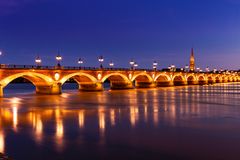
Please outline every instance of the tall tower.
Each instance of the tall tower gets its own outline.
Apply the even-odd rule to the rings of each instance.
[[[189,67],[190,71],[194,71],[195,69],[195,61],[193,47],[191,50],[190,63]]]

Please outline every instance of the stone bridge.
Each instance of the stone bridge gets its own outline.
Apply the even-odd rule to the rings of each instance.
[[[101,91],[104,89],[103,84],[106,80],[109,80],[111,85],[111,89],[122,89],[145,88],[164,87],[178,85],[199,85],[219,83],[234,82],[240,82],[240,75],[236,72],[227,74],[225,73],[200,73],[178,72],[146,70],[113,69],[80,68],[74,67],[71,68],[41,67],[34,66],[30,67],[16,67],[18,66],[10,67],[6,67],[1,66],[0,71],[0,96],[3,96],[4,88],[12,81],[20,77],[24,78],[30,81],[36,88],[36,93],[45,94],[61,94],[62,90],[62,86],[67,80],[71,78],[75,80],[79,85],[79,90],[84,91]]]

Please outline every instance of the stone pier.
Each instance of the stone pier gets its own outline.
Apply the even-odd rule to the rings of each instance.
[[[101,91],[105,88],[103,88],[103,84],[100,82],[93,83],[89,82],[90,83],[83,83],[79,84],[79,90],[82,91]]]
[[[173,82],[175,86],[180,86],[187,85],[189,83],[186,81],[175,81]]]
[[[158,81],[157,83],[156,81],[156,86],[159,87],[169,87],[174,86],[174,85],[173,81]]]
[[[47,85],[37,85],[36,88],[36,93],[39,94],[61,94],[62,92],[62,85],[59,83],[55,83],[57,84]]]
[[[135,83],[135,87],[138,88],[155,88],[156,87],[156,83],[154,82],[140,82],[136,81]]]
[[[132,83],[131,82],[117,81],[114,81],[110,82],[111,89],[115,90],[124,89],[133,89],[134,88]]]

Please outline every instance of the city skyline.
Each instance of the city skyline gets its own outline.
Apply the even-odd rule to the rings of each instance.
[[[151,1],[153,2],[141,1],[126,1],[112,2],[108,0],[101,2],[95,0],[91,1],[76,1],[67,2],[63,0],[58,1],[54,0],[47,1],[45,0],[38,1],[34,0],[18,0],[8,1],[4,0],[0,2],[0,19],[2,23],[0,25],[0,48],[4,54],[0,57],[0,63],[13,64],[33,64],[38,54],[42,60],[42,65],[56,65],[55,57],[59,51],[63,58],[62,64],[68,66],[78,66],[77,62],[80,57],[84,60],[84,66],[99,66],[98,58],[101,54],[105,57],[104,66],[108,66],[109,61],[113,61],[116,67],[129,67],[129,62],[132,58],[139,64],[139,68],[151,68],[153,61],[157,61],[160,68],[166,68],[173,63],[178,67],[183,67],[189,63],[190,53],[192,46],[194,50],[196,62],[196,67],[205,68],[209,66],[210,68],[239,69],[238,59],[240,50],[238,47],[239,37],[239,29],[240,24],[237,18],[240,13],[239,9],[240,5],[237,1],[222,0],[217,3],[206,1],[193,1],[187,0],[180,2],[173,0],[167,2]]]

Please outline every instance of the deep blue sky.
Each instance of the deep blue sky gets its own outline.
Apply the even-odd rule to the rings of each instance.
[[[20,64],[33,64],[37,53],[41,56],[44,65],[54,65],[56,63],[54,58],[59,50],[63,58],[63,65],[77,65],[77,59],[80,57],[84,58],[86,66],[98,66],[97,59],[98,55],[104,55],[106,66],[110,60],[115,62],[116,67],[129,67],[129,59],[133,58],[139,63],[139,67],[151,67],[153,61],[157,59],[161,68],[169,65],[173,63],[180,67],[188,63],[190,54],[191,47],[194,47],[197,66],[204,68],[207,66],[220,68],[239,69],[240,49],[240,1],[236,0],[0,0],[0,47],[4,54],[0,58],[1,63],[11,64],[15,63]]]

